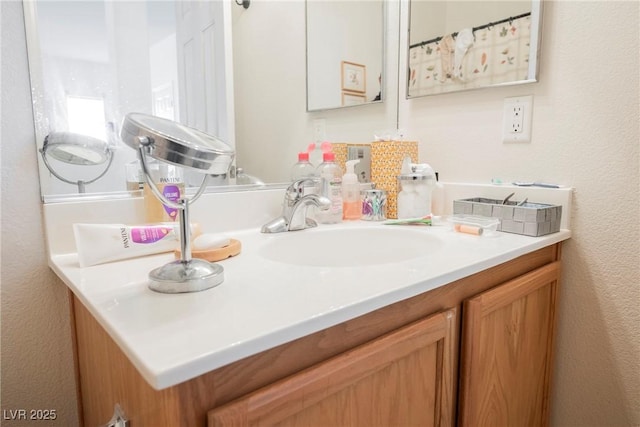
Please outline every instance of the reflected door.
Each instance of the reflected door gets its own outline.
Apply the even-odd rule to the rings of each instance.
[[[188,2],[176,2],[177,12],[176,21],[177,25],[178,69],[181,96],[179,102],[180,116],[184,124],[217,136],[228,142],[226,93],[225,92],[225,71],[224,67],[225,43],[223,11],[223,2]]]

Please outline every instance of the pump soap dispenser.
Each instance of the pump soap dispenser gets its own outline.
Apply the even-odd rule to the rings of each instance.
[[[355,172],[355,165],[361,160],[357,159],[346,161],[346,172],[342,180],[343,202],[343,218],[349,220],[356,220],[361,218],[362,214],[362,203],[360,195],[360,185]]]

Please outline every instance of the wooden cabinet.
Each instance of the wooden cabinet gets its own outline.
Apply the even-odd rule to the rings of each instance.
[[[103,425],[111,416],[115,404],[119,404],[134,427],[186,427],[270,425],[342,426],[474,425],[543,425],[547,423],[553,348],[556,290],[559,277],[560,244],[555,244],[419,295],[220,368],[183,383],[158,391],[150,387],[123,353],[77,298],[72,298],[76,337],[80,410],[85,426]]]
[[[452,309],[429,317],[374,340],[235,401],[209,412],[208,419],[210,427],[263,425],[310,426],[439,426],[452,425],[454,417],[453,392],[454,369],[453,360],[456,309]]]
[[[551,379],[557,285],[559,276],[559,263],[555,262],[469,299],[464,302],[464,310],[461,355],[459,425],[464,426],[543,426],[548,424],[550,379]]]

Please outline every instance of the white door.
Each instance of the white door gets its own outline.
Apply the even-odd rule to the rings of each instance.
[[[179,105],[181,122],[187,125],[218,137],[235,148],[232,63],[231,24],[231,2],[219,0],[186,0],[176,2],[176,12],[179,88]]]

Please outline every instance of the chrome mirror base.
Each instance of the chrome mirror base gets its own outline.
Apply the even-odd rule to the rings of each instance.
[[[177,260],[155,269],[149,273],[149,288],[154,291],[169,294],[195,292],[201,291],[212,288],[224,282],[224,270],[222,266],[199,259],[192,259],[188,261]]]

